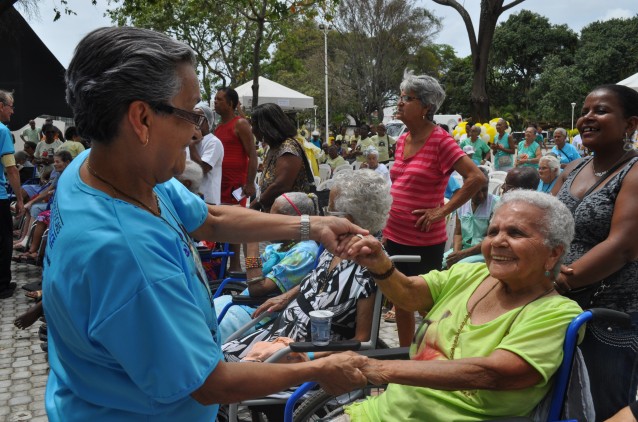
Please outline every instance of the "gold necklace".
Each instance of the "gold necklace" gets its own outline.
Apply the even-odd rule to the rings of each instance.
[[[497,283],[475,303],[472,307],[467,313],[465,317],[459,327],[455,335],[450,351],[450,359],[448,360],[453,360],[454,358],[455,351],[458,345],[461,332],[468,322],[473,312],[478,304],[490,293],[495,289],[499,283],[497,280]],[[527,305],[543,297],[551,292],[555,288],[551,286],[551,288],[543,292],[538,296],[530,301],[520,308],[512,321],[516,319],[518,316]]]
[[[153,190],[153,196],[155,200],[157,209],[158,211],[153,210],[153,209],[141,201],[134,197],[122,191],[116,187],[111,183],[102,177],[90,166],[89,160],[87,157],[86,163],[86,167],[90,174],[99,180],[107,185],[112,189],[113,193],[133,201],[141,206],[152,214],[157,217],[161,217],[161,211],[158,198],[155,192]]]

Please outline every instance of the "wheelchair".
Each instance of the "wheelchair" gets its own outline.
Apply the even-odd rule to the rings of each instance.
[[[563,359],[554,377],[554,385],[546,397],[537,407],[539,411],[534,414],[547,414],[544,418],[513,417],[498,420],[512,422],[545,420],[549,422],[557,422],[573,416],[565,413],[565,406],[569,398],[567,394],[577,347],[579,331],[583,325],[594,319],[600,319],[621,324],[630,324],[630,317],[626,313],[600,308],[592,308],[577,316],[570,324],[567,329],[563,346]],[[309,382],[304,384],[295,391],[287,401],[284,416],[284,422],[300,422],[318,420],[328,421],[342,414],[345,406],[372,394],[383,393],[384,387],[370,386],[336,397],[331,395],[320,389],[305,397],[304,402],[297,407],[297,401],[316,387],[316,383]],[[408,355],[408,348],[395,349],[364,352],[362,354],[378,359],[405,359]],[[292,350],[296,349],[295,343],[290,345]],[[577,419],[567,419],[571,422]]]

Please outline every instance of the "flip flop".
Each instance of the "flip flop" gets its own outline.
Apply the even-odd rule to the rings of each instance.
[[[38,300],[42,298],[42,291],[40,290],[36,290],[38,291],[30,291],[26,293],[25,294],[26,297],[33,299]]]
[[[390,310],[383,316],[384,321],[390,323],[394,323],[396,322],[396,318],[395,313],[394,311]]]

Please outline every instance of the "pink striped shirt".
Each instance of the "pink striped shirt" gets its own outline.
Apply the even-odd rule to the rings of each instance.
[[[399,244],[411,246],[429,246],[442,243],[447,240],[445,220],[433,223],[429,231],[422,231],[414,226],[420,215],[412,215],[412,210],[435,208],[443,205],[444,193],[455,163],[465,155],[461,149],[447,132],[437,126],[428,139],[418,152],[410,158],[403,160],[403,154],[407,133],[398,139],[396,145],[395,161],[391,168],[390,174],[392,182],[391,193],[393,201],[388,221],[383,233],[385,237]]]

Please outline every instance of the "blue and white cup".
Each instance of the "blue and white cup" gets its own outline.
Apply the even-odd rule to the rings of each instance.
[[[334,314],[330,311],[324,310],[316,310],[309,313],[311,324],[311,339],[313,344],[317,346],[324,346],[329,344],[331,337],[331,320]]]

